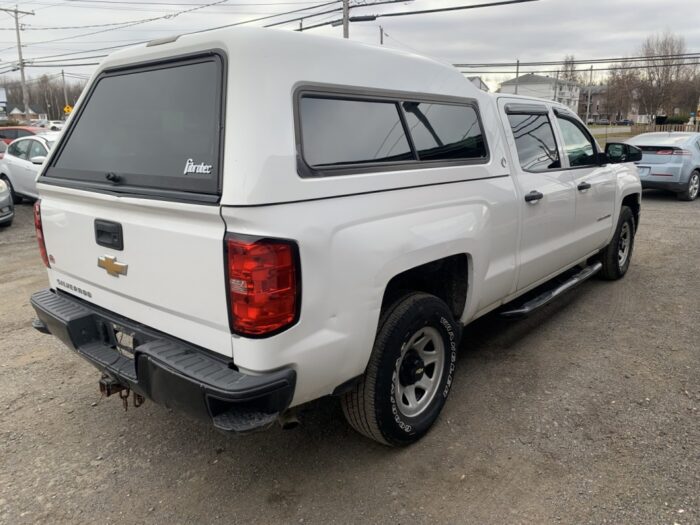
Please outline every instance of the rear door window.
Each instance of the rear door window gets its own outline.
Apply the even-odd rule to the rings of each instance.
[[[47,176],[103,184],[116,180],[115,191],[122,187],[131,189],[146,188],[209,194],[215,194],[219,191],[222,96],[222,61],[217,55],[162,65],[109,73],[98,80],[61,144]]]
[[[530,172],[540,172],[561,168],[557,146],[549,118],[547,114],[509,113],[508,118],[515,142],[520,164],[523,170]]]
[[[44,157],[47,155],[47,151],[45,147],[37,140],[31,140],[31,147],[29,151],[29,155],[28,158],[31,159],[35,157]]]

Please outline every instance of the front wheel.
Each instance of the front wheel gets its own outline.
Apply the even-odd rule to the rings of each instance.
[[[449,393],[453,380],[460,332],[447,305],[437,297],[424,293],[415,292],[402,297],[383,312],[367,369],[361,381],[349,392],[344,395],[341,401],[344,413],[351,426],[360,433],[383,444],[394,446],[404,446],[416,442],[430,429],[440,413]]]
[[[685,201],[691,201],[695,200],[700,192],[700,171],[695,169],[691,174],[685,191],[677,194],[678,198]]]
[[[608,280],[616,280],[622,278],[626,273],[630,264],[634,244],[635,226],[634,216],[630,208],[626,206],[622,206],[616,230],[612,240],[609,245],[602,250],[600,257],[603,266],[601,272],[602,276]]]

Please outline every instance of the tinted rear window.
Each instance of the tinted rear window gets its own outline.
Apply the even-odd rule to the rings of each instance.
[[[422,165],[427,167],[436,166],[440,163],[458,164],[485,163],[488,159],[488,152],[476,106],[470,103],[433,102],[401,100],[390,95],[369,99],[355,98],[351,95],[329,94],[303,94],[298,101],[298,138],[305,167],[302,176],[310,170],[317,176],[415,169]]]
[[[303,97],[300,104],[300,110],[303,117],[301,127],[305,160],[310,165],[316,167],[350,164],[401,161],[414,159],[402,125],[396,102],[366,101]]]
[[[666,133],[662,134],[643,134],[633,138],[628,141],[630,144],[654,146],[680,146],[686,143],[690,137],[690,135],[675,135]]]
[[[77,119],[72,125],[47,176],[94,182],[105,183],[107,174],[117,174],[119,183],[114,186],[139,187],[202,193],[216,193],[218,189],[222,74],[222,65],[217,56],[158,67],[108,74],[98,81]]]

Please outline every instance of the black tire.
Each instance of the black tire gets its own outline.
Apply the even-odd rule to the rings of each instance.
[[[461,330],[455,322],[447,305],[436,297],[425,293],[413,292],[397,300],[382,313],[375,342],[366,371],[361,381],[341,398],[343,411],[349,424],[360,433],[381,443],[392,446],[406,446],[419,440],[430,428],[437,419],[448,396],[453,380],[459,340]],[[407,346],[411,339],[427,332],[433,337],[425,348],[433,348],[429,353],[442,354],[442,366],[438,368],[439,360],[432,365],[432,394],[423,401],[425,407],[414,416],[407,416],[401,411],[405,398],[397,401],[398,393],[396,383],[404,373],[411,375],[409,382],[425,375],[430,383],[430,364],[422,366],[412,360],[408,366],[413,368],[406,373],[404,364],[409,362],[409,353],[413,348]],[[420,402],[423,397],[418,398],[419,389],[414,388],[414,396]],[[428,395],[428,390],[423,390],[423,396]]]
[[[699,190],[700,184],[700,170],[694,170],[691,174],[685,191],[681,192],[677,194],[677,199],[685,201],[694,201],[698,196],[700,192]]]
[[[608,246],[601,251],[600,258],[602,265],[601,276],[607,280],[616,280],[622,278],[626,273],[630,265],[634,244],[634,238],[636,230],[634,216],[631,209],[626,206],[622,206],[616,230],[612,240]],[[621,248],[621,238],[624,234],[628,236],[628,246],[625,259],[621,263],[619,255]]]
[[[21,196],[16,193],[15,192],[13,187],[8,177],[4,175],[0,175],[0,179],[2,179],[8,186],[9,187],[13,202],[13,204],[20,204],[22,201],[22,196]]]
[[[10,219],[10,220],[3,223],[0,223],[0,228],[8,228],[12,225],[13,221],[13,219]]]

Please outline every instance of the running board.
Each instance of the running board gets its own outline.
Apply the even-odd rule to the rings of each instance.
[[[536,297],[528,301],[517,308],[508,310],[501,312],[500,316],[511,318],[525,317],[534,311],[550,302],[554,299],[590,278],[602,269],[602,262],[597,262],[584,268],[566,281],[555,288],[548,290]]]

